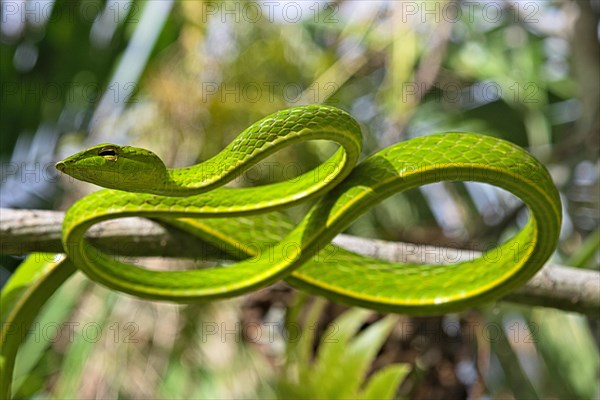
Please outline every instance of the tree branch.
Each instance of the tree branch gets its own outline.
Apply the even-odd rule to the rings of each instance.
[[[91,243],[103,251],[126,256],[146,256],[190,258],[223,257],[224,253],[218,249],[174,228],[164,226],[152,221],[140,218],[124,218],[104,222],[91,228],[87,235]],[[526,284],[503,300],[525,304],[542,306],[583,313],[596,318],[600,317],[600,273],[596,271],[577,269],[558,265],[548,264]],[[20,255],[35,252],[63,252],[61,241],[61,229],[64,213],[53,211],[29,210],[19,210],[0,208],[0,254]],[[444,254],[453,259],[464,259],[476,257],[481,253],[470,250],[452,249],[362,238],[341,234],[333,242],[356,253],[392,261],[438,263],[439,254]]]

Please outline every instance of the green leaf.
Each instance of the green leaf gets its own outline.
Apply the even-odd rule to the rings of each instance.
[[[376,357],[378,352],[393,328],[397,320],[396,316],[387,316],[387,317],[371,325],[357,336],[350,344],[347,350],[341,353],[342,355],[340,362],[337,366],[341,379],[338,383],[338,387],[333,388],[334,390],[333,394],[338,394],[341,398],[346,397],[354,397],[359,391],[360,386],[366,375],[369,367]]]
[[[319,316],[320,316],[326,304],[324,300],[318,299],[309,310],[302,334],[297,345],[298,368],[299,382],[303,382],[310,379],[311,373],[312,350],[315,337],[315,328],[317,324]]]
[[[356,334],[372,312],[356,308],[347,311],[330,324],[321,338],[315,361],[311,362],[313,331],[303,336],[295,351],[297,363],[288,363],[285,373],[277,385],[277,393],[280,398],[329,398],[333,399],[352,398],[393,398],[398,385],[404,378],[410,367],[406,365],[395,364],[387,367],[376,373],[371,381],[365,383],[366,389],[361,393],[360,388],[371,364],[397,321],[397,317],[389,316],[369,326],[362,332]],[[318,303],[309,310],[308,323],[315,323],[318,319],[317,309],[321,313],[322,305]],[[295,381],[294,376],[300,378]]]
[[[30,382],[35,377],[29,377],[35,367],[45,355],[50,344],[46,338],[47,332],[52,332],[52,328],[56,326],[61,326],[67,319],[85,287],[85,282],[80,274],[78,277],[73,277],[57,290],[42,308],[31,327],[28,327],[31,333],[26,338],[20,347],[15,360],[13,387],[13,393],[21,393],[21,387],[26,381]]]
[[[52,267],[52,262],[57,255],[49,253],[35,253],[25,259],[11,276],[0,292],[0,310],[1,322],[4,322],[10,313],[13,307],[19,300],[22,295],[41,277],[46,273],[47,269]]]
[[[344,360],[343,356],[348,350],[348,344],[353,335],[356,333],[370,313],[362,309],[351,309],[339,317],[329,325],[321,340],[316,361],[314,367],[313,374],[315,381],[315,386],[320,388],[321,395],[330,396],[334,396],[341,385],[348,383],[340,368],[342,363],[350,360]]]
[[[395,394],[396,389],[406,377],[410,370],[410,366],[406,364],[394,364],[385,367],[375,373],[368,382],[364,390],[360,396],[364,399],[372,399],[393,398]]]

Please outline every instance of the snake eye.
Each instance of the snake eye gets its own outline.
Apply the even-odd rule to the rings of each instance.
[[[98,153],[98,155],[112,161],[116,160],[117,152],[115,148],[111,146],[108,146],[101,148]]]

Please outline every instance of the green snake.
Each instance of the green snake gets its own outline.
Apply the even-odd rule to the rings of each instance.
[[[285,277],[294,285],[349,303],[392,312],[419,313],[452,311],[500,296],[524,283],[542,266],[556,246],[561,217],[558,194],[545,168],[521,148],[499,139],[466,133],[448,133],[415,138],[380,151],[356,166],[362,143],[360,126],[344,111],[328,106],[306,106],[281,111],[262,119],[245,130],[219,154],[203,163],[180,169],[168,169],[153,152],[133,147],[102,144],[74,155],[57,164],[58,169],[76,178],[114,189],[96,192],[84,198],[71,207],[65,218],[63,230],[63,244],[70,259],[92,279],[114,289],[149,299],[179,301],[207,300],[234,296],[259,288]],[[448,266],[428,265],[400,265],[356,256],[339,250],[319,260],[319,251],[332,253],[328,243],[363,212],[392,194],[440,180],[473,180],[493,184],[514,193],[528,205],[532,217],[526,227],[514,238],[482,258]],[[193,226],[203,239],[229,249],[249,247],[265,233],[287,231],[272,246],[249,259],[228,267],[185,271],[153,271],[120,262],[88,246],[83,236],[90,226],[103,220],[127,216],[136,216],[167,219],[178,218],[201,218]],[[260,161],[285,146],[308,140],[330,140],[341,146],[327,162],[295,179],[252,188],[232,188],[222,186]],[[282,209],[313,198],[319,199],[299,224],[291,229],[281,213],[266,219],[245,217]]]
[[[470,133],[454,132],[418,137],[381,150],[357,164],[362,148],[361,128],[348,113],[330,106],[310,105],[279,111],[251,125],[223,150],[211,159],[188,168],[170,169],[153,152],[135,147],[101,144],[71,156],[55,166],[70,176],[108,188],[83,197],[68,210],[63,225],[63,245],[68,258],[67,269],[51,286],[55,287],[78,268],[90,278],[113,289],[144,298],[180,302],[209,300],[237,296],[284,279],[295,287],[345,303],[366,307],[380,311],[422,315],[457,311],[499,298],[526,282],[548,259],[557,245],[561,221],[561,207],[558,193],[545,167],[522,148],[501,139]],[[330,243],[364,212],[393,194],[438,181],[480,181],[505,189],[517,196],[528,206],[529,219],[525,227],[513,238],[477,258],[441,265],[400,264],[357,255]],[[105,220],[130,216],[147,217],[175,225],[228,253],[236,262],[227,266],[183,271],[157,271],[122,262],[92,247],[85,239],[85,233],[93,225]],[[337,143],[340,147],[326,162],[294,179],[256,187],[236,188],[223,186],[262,160],[286,146],[310,140],[325,140]],[[315,201],[301,221],[295,224],[280,210],[310,200]]]

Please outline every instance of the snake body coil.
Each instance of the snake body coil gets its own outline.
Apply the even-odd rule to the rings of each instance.
[[[446,133],[416,138],[384,149],[355,166],[361,150],[361,133],[357,123],[345,112],[329,106],[304,106],[278,112],[250,126],[219,154],[206,162],[184,169],[167,169],[157,156],[146,150],[107,144],[96,146],[63,160],[56,167],[71,176],[110,188],[86,196],[70,208],[64,221],[63,244],[71,261],[92,279],[114,289],[145,298],[183,302],[230,297],[244,293],[284,278],[295,286],[344,302],[383,311],[422,314],[440,313],[459,310],[502,296],[527,281],[547,260],[556,246],[561,221],[560,200],[546,168],[523,149],[500,139],[468,133]],[[362,213],[393,194],[433,182],[466,180],[485,182],[508,190],[524,201],[529,209],[529,222],[514,238],[474,260],[465,260],[447,265],[397,264],[356,255],[330,244],[331,240]],[[189,271],[153,271],[123,263],[91,247],[83,236],[90,226],[104,220],[127,216],[157,218],[174,224],[231,253],[233,257],[247,257],[231,266]],[[340,148],[327,162],[293,180],[251,188],[230,188],[222,186],[281,147],[307,140],[329,140],[339,144]],[[294,226],[279,210],[309,199],[318,199],[300,223]]]

